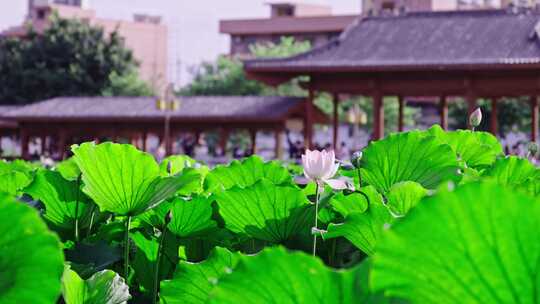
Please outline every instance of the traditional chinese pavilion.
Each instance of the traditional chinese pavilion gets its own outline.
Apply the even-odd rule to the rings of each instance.
[[[249,60],[245,62],[245,69],[249,76],[271,85],[277,85],[299,76],[310,76],[305,86],[309,91],[309,102],[305,104],[305,129],[306,143],[310,143],[313,131],[313,96],[320,91],[334,94],[336,106],[340,94],[367,95],[373,99],[374,132],[373,137],[377,139],[384,136],[383,96],[395,96],[399,97],[399,131],[403,130],[403,108],[407,97],[434,97],[439,100],[441,125],[447,129],[448,97],[463,96],[467,102],[469,113],[475,109],[478,98],[490,98],[494,118],[497,114],[497,101],[502,97],[529,96],[532,121],[531,139],[536,140],[538,135],[538,96],[540,92],[540,11],[524,10],[497,10],[403,13],[399,15],[361,17],[338,38],[323,46],[293,57],[281,59]],[[497,120],[491,119],[490,132],[497,133]],[[334,111],[334,123],[337,124],[337,111]]]
[[[262,96],[200,96],[200,97],[180,97],[180,106],[174,111],[160,111],[156,106],[156,98],[152,97],[60,97],[16,108],[11,108],[0,116],[0,121],[7,125],[5,131],[16,132],[20,137],[22,158],[29,159],[29,140],[36,138],[41,138],[41,153],[63,157],[71,144],[103,138],[114,140],[121,138],[127,139],[142,150],[147,150],[147,135],[152,134],[158,136],[161,144],[164,140],[164,125],[168,119],[171,140],[175,140],[179,134],[188,132],[197,136],[202,132],[216,130],[220,132],[221,145],[225,145],[229,134],[237,130],[248,130],[251,135],[251,151],[256,151],[256,135],[258,131],[267,131],[274,132],[276,141],[275,152],[277,157],[281,149],[281,137],[287,123],[294,123],[295,119],[300,122],[305,120],[304,106],[305,98]],[[321,112],[316,111],[314,120],[318,123],[327,123],[327,116]],[[163,145],[167,148],[166,154],[171,154],[171,145],[164,141]]]

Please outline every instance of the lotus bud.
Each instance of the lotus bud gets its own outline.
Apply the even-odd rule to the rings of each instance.
[[[537,153],[538,155],[539,148],[538,144],[534,142],[530,142],[528,145],[528,151],[531,156],[536,157]]]
[[[363,152],[361,151],[357,151],[352,155],[351,162],[355,168],[359,168],[360,167],[360,163],[362,159],[363,155]]]
[[[475,109],[470,115],[469,120],[471,126],[474,127],[478,127],[480,124],[482,120],[482,113],[480,108]]]

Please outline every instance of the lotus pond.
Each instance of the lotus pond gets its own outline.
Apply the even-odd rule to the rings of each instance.
[[[463,130],[447,132],[436,126],[428,130],[394,134],[370,144],[353,161],[342,160],[338,169],[334,161],[306,159],[303,166],[267,161],[255,156],[210,168],[184,155],[170,156],[161,162],[129,145],[109,143],[85,143],[72,147],[73,157],[50,168],[21,161],[0,163],[0,303],[65,303],[69,304],[166,303],[442,303],[540,303],[540,170],[528,159],[505,155],[498,140],[488,133]],[[345,187],[334,187],[336,181],[344,181]],[[299,182],[305,173],[310,180]]]

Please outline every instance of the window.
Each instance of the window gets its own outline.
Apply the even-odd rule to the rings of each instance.
[[[277,9],[277,13],[276,15],[280,17],[288,16],[292,16],[294,15],[294,11],[293,7],[278,7]]]
[[[395,8],[395,3],[393,2],[383,2],[382,5],[382,10],[384,10],[393,11]]]
[[[42,20],[45,19],[46,15],[46,13],[45,9],[38,9],[36,13],[37,17],[38,20]]]

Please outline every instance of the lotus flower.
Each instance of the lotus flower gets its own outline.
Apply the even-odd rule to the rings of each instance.
[[[474,127],[478,127],[480,124],[482,120],[482,113],[480,108],[478,108],[470,114],[469,121],[471,126]]]
[[[339,168],[339,163],[336,163],[335,155],[334,151],[328,152],[325,150],[321,151],[313,150],[306,150],[306,154],[302,155],[302,162],[304,170],[304,174],[307,179],[315,181],[320,187],[324,182],[334,189],[340,190],[350,188],[350,184],[345,181],[336,179],[332,179],[336,174]]]

